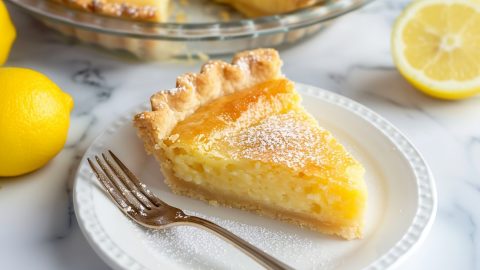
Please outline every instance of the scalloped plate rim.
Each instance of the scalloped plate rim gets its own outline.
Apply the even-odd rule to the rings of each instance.
[[[423,157],[408,139],[395,126],[375,112],[361,104],[346,97],[324,89],[296,82],[298,92],[302,95],[308,95],[346,110],[367,121],[380,131],[395,145],[399,148],[400,152],[408,162],[416,176],[416,185],[418,193],[417,211],[406,233],[385,253],[380,256],[363,269],[369,270],[380,269],[390,269],[403,261],[419,247],[428,234],[435,219],[438,201],[434,177]],[[97,231],[91,226],[99,226],[98,220],[92,221],[98,223],[94,224],[86,216],[91,209],[86,209],[84,204],[79,201],[79,196],[85,195],[79,184],[81,179],[86,180],[81,170],[85,164],[86,156],[99,142],[105,134],[113,132],[127,121],[136,113],[149,108],[149,103],[135,106],[127,112],[123,114],[101,133],[90,145],[83,156],[76,173],[73,192],[73,200],[75,213],[80,229],[95,252],[111,267],[115,269],[129,269],[134,265],[139,269],[149,269],[140,262],[136,261],[114,244],[113,240]],[[420,218],[424,223],[418,224]],[[416,159],[416,163],[411,160]]]

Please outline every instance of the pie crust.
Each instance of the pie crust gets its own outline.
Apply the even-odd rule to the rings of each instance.
[[[272,49],[258,49],[250,51],[242,52],[235,55],[231,64],[220,61],[209,61],[204,65],[199,73],[188,73],[178,77],[175,89],[156,93],[150,98],[152,111],[143,112],[135,116],[134,123],[138,130],[139,135],[145,143],[146,150],[150,153],[161,154],[155,146],[161,144],[178,122],[182,121],[201,106],[220,97],[248,88],[262,82],[284,77],[281,73],[282,62],[277,51]]]

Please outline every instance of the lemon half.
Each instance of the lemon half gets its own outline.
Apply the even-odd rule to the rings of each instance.
[[[402,75],[418,89],[432,96],[445,99],[459,99],[471,96],[480,92],[480,1],[468,0],[418,0],[411,3],[398,18],[395,24],[392,36],[392,49],[395,62]]]

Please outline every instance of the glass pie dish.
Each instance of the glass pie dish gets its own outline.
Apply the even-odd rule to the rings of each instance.
[[[232,9],[207,0],[198,0],[187,6],[182,6],[180,1],[174,3],[172,15],[167,22],[160,23],[128,20],[96,14],[70,8],[48,0],[7,0],[13,4],[28,12],[49,27],[58,31],[65,35],[74,37],[84,42],[97,45],[111,50],[125,50],[143,59],[152,60],[178,58],[205,58],[211,55],[221,55],[259,47],[278,47],[295,43],[316,33],[327,26],[335,19],[359,8],[374,0],[331,0],[289,13],[256,18],[244,18]]]

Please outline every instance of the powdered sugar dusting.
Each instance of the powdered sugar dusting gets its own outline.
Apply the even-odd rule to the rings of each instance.
[[[242,71],[246,72],[250,72],[251,70],[251,65],[261,61],[263,61],[267,62],[271,60],[270,58],[272,58],[267,54],[262,54],[261,56],[256,53],[253,51],[249,51],[235,62],[235,65],[239,67]]]
[[[227,63],[222,61],[209,61],[203,65],[202,68],[203,71],[207,72],[213,68],[216,67],[225,68],[227,65]]]
[[[311,125],[294,112],[289,113],[271,116],[265,119],[258,124],[240,132],[237,136],[230,137],[226,140],[232,147],[232,157],[236,159],[251,159],[284,164],[292,168],[301,168],[309,164],[322,165],[323,146],[326,144],[325,137],[328,133],[319,132],[317,128]]]
[[[241,58],[235,65],[240,68],[243,72],[247,73],[250,72],[250,61],[245,58]]]
[[[255,262],[223,240],[208,232],[198,228],[187,226],[180,226],[159,230],[144,230],[138,227],[136,232],[144,234],[142,245],[147,246],[151,255],[162,261],[169,261],[186,269],[264,269]],[[206,218],[231,231],[240,237],[272,255],[282,260],[297,269],[331,269],[335,264],[329,260],[333,254],[328,254],[319,243],[294,233],[288,233],[259,226],[245,224],[231,220],[204,216],[197,213],[190,213],[198,216]],[[305,256],[306,253],[317,254],[316,256]]]
[[[177,87],[175,88],[174,88],[162,90],[162,92],[167,94],[172,95],[182,91],[185,91],[185,87]]]
[[[268,54],[263,54],[259,55],[257,51],[247,51],[249,52],[244,52],[242,56],[236,59],[235,63],[232,65],[239,68],[245,73],[249,73],[251,70],[251,66],[259,62],[267,62],[271,61],[271,56]],[[202,70],[207,71],[215,67],[219,67],[222,69],[231,64],[221,61],[210,61],[203,65]]]

